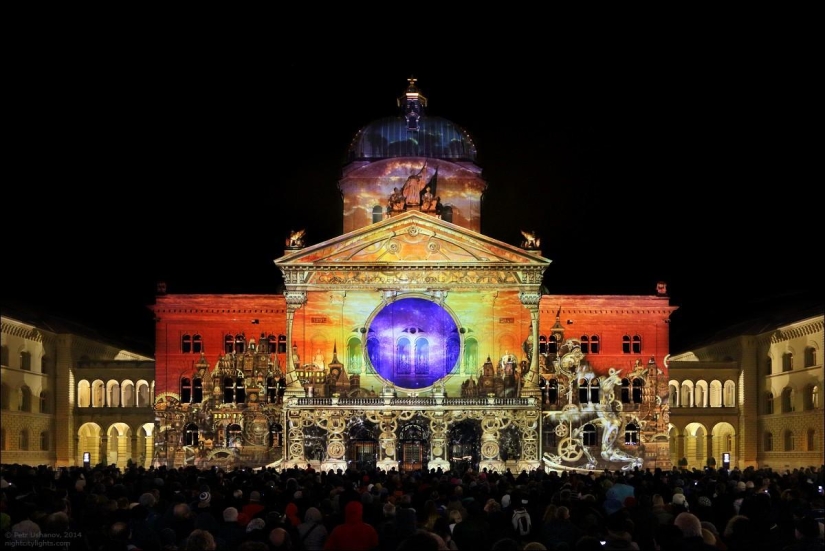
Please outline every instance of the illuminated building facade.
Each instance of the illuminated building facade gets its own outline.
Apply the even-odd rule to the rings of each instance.
[[[672,457],[686,460],[687,466],[699,468],[709,463],[721,466],[727,452],[732,466],[769,467],[776,471],[825,465],[823,434],[825,427],[825,410],[822,403],[822,392],[825,375],[822,356],[825,333],[825,319],[821,307],[811,303],[810,307],[786,312],[783,321],[766,322],[760,318],[728,330],[707,343],[671,357],[669,364]]]
[[[0,360],[0,463],[13,464],[64,466],[83,465],[85,457],[90,465],[107,464],[124,468],[130,462],[147,464],[152,455],[153,401],[155,364],[152,358],[113,342],[90,328],[63,318],[35,313],[29,309],[2,305]]]
[[[402,114],[370,122],[353,138],[339,184],[344,210],[342,236],[308,245],[301,230],[286,237],[284,254],[273,261],[283,274],[284,292],[272,295],[175,295],[161,288],[152,307],[157,323],[154,463],[172,465],[314,466],[325,470],[357,466],[399,470],[463,468],[522,471],[538,468],[585,470],[670,467],[667,358],[671,307],[663,282],[648,296],[551,295],[542,283],[550,260],[541,256],[541,237],[525,232],[516,246],[480,234],[482,198],[486,188],[470,133],[447,120],[426,115],[426,101],[412,80],[398,103]]]

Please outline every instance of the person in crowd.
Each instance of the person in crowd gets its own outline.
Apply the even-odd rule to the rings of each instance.
[[[322,551],[328,535],[327,529],[323,522],[323,515],[317,507],[309,507],[304,514],[304,521],[297,526],[297,535],[301,548],[305,551]]]
[[[682,549],[686,551],[716,551],[716,546],[706,543],[702,531],[701,521],[695,514],[684,512],[676,516],[674,520],[674,525],[682,531]]]
[[[324,545],[324,551],[373,551],[379,549],[379,539],[377,530],[363,520],[363,506],[360,501],[352,500],[345,505],[344,513],[344,523],[335,527],[329,535]]]

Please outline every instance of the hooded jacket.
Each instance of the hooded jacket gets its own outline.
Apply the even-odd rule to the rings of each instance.
[[[359,501],[351,501],[346,504],[344,511],[344,522],[334,528],[327,538],[324,547],[324,551],[369,551],[377,549],[379,545],[379,539],[377,531],[374,527],[363,520],[363,504]]]

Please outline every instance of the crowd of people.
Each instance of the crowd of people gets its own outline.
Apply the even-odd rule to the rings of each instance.
[[[98,551],[121,550],[144,551],[204,550],[223,551],[402,551],[455,550],[464,551],[599,550],[636,549],[641,551],[710,549],[736,551],[823,549],[823,466],[781,471],[766,469],[695,469],[611,471],[583,473],[536,470],[528,472],[446,471],[437,470],[405,472],[353,468],[326,472],[312,469],[226,469],[116,467],[110,466],[60,468],[2,464],[0,519],[7,544]]]

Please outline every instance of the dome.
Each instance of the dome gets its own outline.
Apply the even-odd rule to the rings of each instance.
[[[475,162],[477,153],[475,145],[468,132],[461,127],[443,118],[423,115],[417,119],[417,128],[413,129],[409,127],[408,119],[403,116],[380,118],[366,125],[355,135],[347,153],[347,162],[363,160],[368,161],[399,157],[421,157],[460,161]]]

